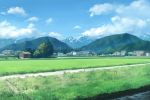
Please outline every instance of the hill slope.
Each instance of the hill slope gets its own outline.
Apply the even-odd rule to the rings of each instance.
[[[7,45],[9,45],[15,42],[15,39],[0,39],[0,48],[2,48],[6,46]]]
[[[127,33],[123,33],[125,34],[120,34],[108,36],[100,39],[98,39],[95,41],[87,45],[80,48],[80,50],[86,50],[93,51],[99,53],[109,53],[117,51],[125,50],[128,51],[141,50],[150,51],[150,42],[148,41],[143,40],[137,37]]]
[[[63,42],[60,41],[55,38],[49,37],[42,37],[28,41],[26,41],[19,43],[14,43],[5,47],[1,49],[0,50],[0,51],[5,50],[15,50],[13,51],[21,50],[25,50],[31,48],[29,49],[35,50],[41,43],[49,41],[51,42],[54,48],[54,51],[57,52],[66,52],[67,50],[67,52],[71,50],[71,49],[68,45]]]

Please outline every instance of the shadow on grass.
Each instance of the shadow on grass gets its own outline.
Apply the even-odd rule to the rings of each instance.
[[[111,93],[107,93],[101,94],[91,97],[84,98],[82,97],[78,97],[74,100],[109,100],[119,98],[126,96],[129,96],[143,92],[145,92],[150,91],[150,85],[146,85],[148,86],[144,86],[137,89],[133,89],[122,91]]]

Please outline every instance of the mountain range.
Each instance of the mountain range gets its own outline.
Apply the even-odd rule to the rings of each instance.
[[[14,39],[0,39],[0,49],[5,47],[6,46],[7,46],[14,43],[21,43],[21,42],[33,40],[35,38],[26,38],[18,39],[12,38]]]
[[[54,48],[54,51],[57,52],[68,52],[72,50],[72,48],[68,46],[68,45],[63,42],[60,41],[55,38],[51,37],[41,37],[36,39],[25,41],[22,40],[22,41],[11,44],[4,47],[0,49],[0,51],[7,50],[22,51],[29,49],[34,50],[38,47],[41,43],[49,41],[51,42]]]
[[[112,53],[116,51],[124,51],[122,50],[129,51],[142,50],[146,51],[150,51],[150,41],[144,40],[134,35],[132,35],[128,33],[123,33],[125,34],[117,34],[103,37],[95,40],[91,38],[87,37],[81,37],[77,39],[74,39],[73,37],[63,40],[63,42],[55,38],[51,37],[41,37],[34,39],[36,38],[27,38],[18,40],[12,39],[0,39],[0,51],[7,50],[22,51],[26,50],[30,48],[30,49],[35,50],[41,43],[49,41],[52,43],[55,52],[65,52],[63,53],[69,52],[73,50],[72,47],[76,50],[88,51],[92,51],[98,53]]]
[[[143,40],[133,35],[126,33],[122,34],[119,34],[108,36],[98,39],[87,45],[80,48],[80,50],[84,50],[91,51],[99,53],[111,53],[117,51],[123,51],[121,50],[132,51],[139,50],[150,51],[150,41]]]

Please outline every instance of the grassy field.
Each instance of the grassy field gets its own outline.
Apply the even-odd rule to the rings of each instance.
[[[0,100],[74,100],[79,98],[83,98],[105,93],[109,93],[117,91],[125,90],[129,89],[138,88],[145,85],[150,85],[150,65],[146,65],[146,66],[131,67],[110,69],[108,70],[95,71],[87,72],[73,73],[75,74],[64,73],[64,75],[51,76],[45,77],[38,77],[34,78],[34,77],[30,78],[20,79],[19,78],[15,79],[4,80],[0,80]]]
[[[8,61],[2,60],[0,62],[0,75],[16,74],[18,73],[22,74],[23,73],[31,73],[48,71],[52,71],[68,69],[88,68],[93,67],[103,67],[110,66],[121,65],[130,64],[145,63],[150,62],[150,59],[148,58],[125,58],[121,57],[115,58],[100,58],[97,57],[93,58],[68,58],[50,59],[46,59],[32,60],[34,59],[26,60],[6,60]]]

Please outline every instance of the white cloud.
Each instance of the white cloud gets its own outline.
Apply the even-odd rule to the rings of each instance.
[[[18,28],[7,21],[4,21],[0,22],[0,37],[3,38],[15,38],[25,36],[32,36],[30,35],[35,34],[33,33],[37,30],[34,28],[34,24],[30,24],[27,26],[23,28]]]
[[[31,17],[28,19],[26,20],[29,22],[36,22],[40,19],[39,18],[34,16],[32,17]]]
[[[115,8],[114,7],[113,5],[108,3],[103,3],[105,4],[97,4],[92,7],[89,9],[90,15],[91,17],[95,15],[100,15],[111,11]]]
[[[47,24],[49,24],[54,20],[52,18],[48,18],[46,21]]]
[[[104,26],[100,26],[102,27],[92,28],[90,29],[85,31],[85,32],[82,33],[83,35],[88,36],[95,37],[96,36],[103,35],[103,34],[106,30],[107,28]],[[107,25],[107,27],[108,27],[108,26]]]
[[[65,38],[62,36],[62,34],[55,32],[50,32],[49,31],[48,36],[53,37],[54,37],[61,40]]]
[[[86,36],[95,36],[93,37],[98,36],[104,35],[117,34],[121,33],[130,32],[128,33],[133,32],[139,30],[140,30],[144,29],[142,28],[146,26],[147,22],[143,21],[145,20],[137,19],[123,18],[115,19],[115,21],[113,17],[112,20],[113,20],[111,24],[107,24],[96,28],[92,28],[88,30],[84,31],[86,32],[81,33]]]
[[[150,15],[150,13],[148,13],[150,8],[150,2],[149,4],[148,0],[137,0],[135,1],[134,1],[128,5],[126,6],[127,5],[122,5],[118,6],[116,10],[115,10],[118,15],[126,17],[138,17],[143,19],[149,17]]]
[[[82,27],[78,25],[76,25],[76,27],[75,25],[73,29],[81,29]]]
[[[12,7],[8,9],[7,13],[10,14],[16,14],[20,15],[25,16],[27,15],[26,11],[21,7]]]
[[[90,36],[103,36],[113,34],[125,33],[126,32],[131,33],[137,35],[144,34],[150,32],[150,27],[149,29],[150,23],[150,13],[148,13],[150,8],[150,2],[149,4],[148,0],[136,0],[138,1],[133,1],[128,5],[114,5],[116,6],[113,12],[116,12],[113,14],[115,15],[110,18],[110,22],[105,24],[98,27],[94,27],[90,29],[89,29],[82,33],[83,35]]]

